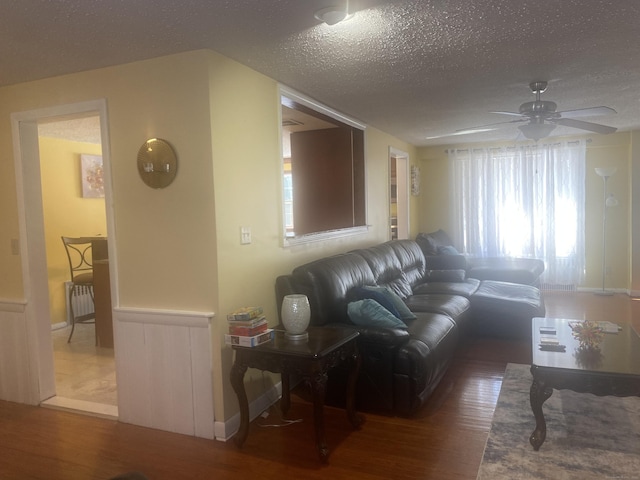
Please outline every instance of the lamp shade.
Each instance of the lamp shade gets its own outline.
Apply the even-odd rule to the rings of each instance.
[[[616,167],[596,167],[595,170],[597,174],[601,177],[610,177],[616,173],[617,169]]]

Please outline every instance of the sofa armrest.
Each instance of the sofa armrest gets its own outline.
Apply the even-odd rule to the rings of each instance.
[[[467,258],[463,255],[436,255],[434,256],[425,256],[425,265],[427,270],[451,270],[458,269],[467,270]]]
[[[405,343],[409,340],[410,336],[406,329],[392,328],[385,328],[365,327],[363,328],[359,328],[360,335],[358,339],[360,343],[364,343],[377,344],[391,346],[399,346]]]
[[[358,338],[358,343],[363,343],[376,344],[387,347],[390,346],[395,348],[409,341],[410,335],[407,329],[400,328],[366,327],[351,325],[347,325],[343,323],[333,323],[325,325],[325,327],[336,327],[343,328],[346,326],[356,329],[360,334]]]

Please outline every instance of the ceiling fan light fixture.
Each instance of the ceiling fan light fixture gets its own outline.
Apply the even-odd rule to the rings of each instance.
[[[532,140],[537,141],[550,135],[552,131],[557,127],[553,124],[543,123],[529,123],[518,127],[525,137]]]
[[[331,26],[336,24],[348,18],[349,16],[346,8],[337,6],[328,6],[330,7],[323,8],[319,10],[314,13],[314,17],[319,20]]]

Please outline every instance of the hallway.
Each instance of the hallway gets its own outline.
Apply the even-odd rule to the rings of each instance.
[[[52,336],[54,355],[56,387],[57,396],[43,402],[43,406],[72,410],[79,410],[100,416],[105,416],[111,418],[117,418],[117,389],[116,384],[114,350],[95,346],[95,326],[90,324],[76,326],[71,343],[66,343],[70,330],[70,326],[52,331]]]

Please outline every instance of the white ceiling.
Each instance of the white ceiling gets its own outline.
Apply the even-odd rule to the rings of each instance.
[[[534,80],[548,80],[550,85],[542,99],[556,101],[559,111],[604,105],[616,109],[617,115],[583,119],[627,130],[640,129],[640,0],[350,0],[350,9],[354,17],[330,28],[314,18],[314,10],[343,0],[66,0],[48,1],[22,0],[0,8],[0,86],[202,48],[214,49],[356,119],[419,146],[472,141],[516,140],[518,131],[515,125],[488,133],[425,140],[460,129],[512,119],[488,112],[495,110],[517,111],[520,104],[534,99],[527,85]],[[559,126],[555,134],[576,134],[582,131]]]
[[[100,118],[97,116],[91,116],[87,117],[61,120],[38,124],[38,132],[39,136],[63,139],[71,141],[95,144],[101,144]]]

